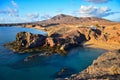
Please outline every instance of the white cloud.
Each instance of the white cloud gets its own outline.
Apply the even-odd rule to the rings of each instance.
[[[9,17],[4,17],[0,18],[0,23],[20,23],[27,22],[31,22],[31,20],[26,17],[22,16],[17,17],[7,16]]]
[[[13,0],[11,2],[11,3],[16,9],[18,6],[18,4]]]
[[[4,21],[4,18],[0,18],[0,21]]]
[[[18,22],[18,19],[20,21],[19,11],[18,10],[18,6],[16,2],[12,0],[10,4],[12,6],[5,6],[7,7],[2,10],[0,10],[0,16],[1,14],[0,23],[4,23],[8,22],[6,23],[13,22]],[[2,15],[3,15],[3,16],[2,17]]]
[[[18,4],[13,0],[11,0],[11,1],[10,5],[12,6],[5,6],[7,7],[2,10],[0,10],[0,23],[14,23],[25,22],[38,21],[39,19],[39,14],[38,13],[34,13],[30,14],[32,13],[25,15],[19,15]],[[2,15],[3,15],[3,16],[2,17]]]
[[[6,9],[0,10],[0,14],[4,14],[10,16],[14,16],[18,17],[19,16],[18,12],[18,8],[16,7],[18,7],[17,3],[16,3],[12,0],[11,2],[12,6],[10,8],[9,5]]]
[[[14,16],[18,17],[19,16],[18,11],[18,10],[14,8],[14,9],[9,7],[8,8],[0,11],[0,14],[4,14],[10,16]]]
[[[84,1],[96,3],[105,3],[110,1],[112,0],[84,0]]]
[[[26,15],[28,16],[27,17],[31,19],[33,22],[34,20],[37,21],[39,17],[39,14],[37,13],[30,13]]]
[[[18,17],[19,16],[18,11],[19,10],[15,8],[11,8],[9,6],[6,10],[6,12],[9,16],[13,16]]]
[[[116,13],[117,12],[112,12],[111,9],[110,9],[107,7],[98,7],[90,5],[91,6],[81,6],[79,11],[82,16],[89,17],[105,17]]]

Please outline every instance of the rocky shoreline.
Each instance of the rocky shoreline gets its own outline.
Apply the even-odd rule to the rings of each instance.
[[[72,36],[71,38],[69,37],[65,38],[59,37],[54,37],[56,36],[52,37],[52,36],[50,37],[38,34],[34,34],[27,32],[19,32],[18,34],[17,32],[16,39],[16,40],[12,42],[8,43],[5,44],[5,46],[9,48],[11,50],[15,52],[22,53],[42,53],[46,52],[50,55],[54,53],[61,53],[59,54],[63,55],[67,54],[67,51],[72,48],[74,47],[81,46],[81,43],[85,41],[86,40],[84,36],[78,32],[76,36]],[[79,39],[83,39],[81,40],[77,40]],[[54,35],[56,35],[55,33]],[[78,39],[76,39],[77,37]]]
[[[70,49],[78,46],[87,47],[100,48],[109,50],[109,52],[105,53],[99,57],[98,58],[98,59],[94,61],[92,65],[91,65],[86,69],[78,74],[74,74],[70,76],[72,77],[66,78],[65,79],[66,80],[107,80],[119,80],[120,78],[120,27],[119,29],[120,25],[119,23],[114,23],[114,21],[111,25],[109,21],[105,22],[108,24],[102,24],[106,21],[102,20],[100,20],[101,22],[96,23],[92,24],[92,22],[91,22],[88,24],[86,23],[93,20],[91,19],[93,18],[88,18],[88,21],[83,24],[79,25],[79,23],[77,24],[72,24],[66,23],[66,24],[61,21],[61,19],[64,20],[63,18],[67,18],[67,20],[74,20],[74,17],[69,17],[61,15],[58,16],[53,18],[49,20],[48,21],[56,22],[53,20],[58,20],[59,18],[59,24],[47,24],[47,21],[46,22],[45,20],[46,24],[39,25],[41,24],[33,24],[35,25],[30,24],[26,24],[24,27],[30,28],[34,28],[33,27],[37,29],[42,30],[48,33],[47,37],[39,34],[34,34],[27,32],[21,32],[17,33],[16,38],[16,40],[10,43],[5,44],[8,48],[15,52],[22,53],[41,53],[39,54],[34,54],[31,56],[29,56],[24,60],[27,61],[38,56],[47,56],[55,54],[53,53],[58,53],[62,55],[66,55],[68,50],[70,50]],[[94,26],[90,26],[92,25],[96,25]],[[60,80],[64,80],[64,79],[60,79]]]
[[[17,33],[16,38],[16,40],[10,43],[5,44],[8,48],[15,52],[22,53],[34,53],[32,54],[34,55],[29,56],[24,59],[24,61],[28,61],[39,56],[47,56],[52,55],[55,53],[59,53],[62,55],[66,55],[68,50],[74,47],[81,46],[86,42],[91,42],[99,44],[104,43],[106,43],[102,45],[104,46],[111,43],[110,41],[113,40],[113,41],[115,44],[116,47],[116,42],[119,46],[119,35],[118,32],[114,37],[118,38],[118,40],[117,40],[111,39],[111,37],[110,32],[108,36],[105,31],[103,32],[101,28],[90,30],[92,29],[82,28],[78,28],[71,31],[70,29],[67,33],[61,32],[63,33],[59,32],[62,28],[59,28],[57,34],[56,32],[52,32],[48,35],[50,36],[45,36],[38,34],[34,34],[27,32],[21,32]],[[111,80],[115,80],[113,79],[119,80],[120,72],[119,74],[120,66],[120,55],[119,51],[117,52],[110,52],[103,54],[102,59],[101,56],[97,58],[99,59],[95,61],[94,60],[93,64],[83,71],[78,74],[74,74],[70,76],[72,77],[66,78],[64,79],[66,80],[87,80],[85,79],[93,80],[93,79],[97,80],[102,79],[102,80],[106,79]],[[115,70],[115,74],[112,74],[108,68],[110,69],[117,70],[116,72]],[[86,44],[89,45],[94,45],[92,44]],[[116,48],[114,49],[119,49],[119,47],[118,48],[114,47]],[[36,52],[40,54],[34,54],[35,53],[36,53]],[[50,31],[48,31],[49,33],[52,29]],[[59,79],[62,80],[64,80],[63,79]],[[84,46],[87,47],[89,46]],[[49,30],[49,28],[47,29]],[[109,58],[110,56],[110,60]],[[112,45],[113,47],[113,44]],[[92,70],[94,71],[91,71]]]
[[[77,74],[70,75],[72,76],[68,78],[65,78],[65,80],[119,80],[120,78],[120,50],[115,51],[107,52],[100,56],[95,60],[93,62],[88,68]]]

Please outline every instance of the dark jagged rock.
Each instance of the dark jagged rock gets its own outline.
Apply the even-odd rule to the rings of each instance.
[[[37,52],[50,52],[50,54],[53,53],[59,53],[63,55],[67,54],[66,53],[66,51],[70,50],[72,48],[79,46],[85,41],[86,41],[85,35],[80,33],[79,31],[74,31],[72,34],[71,32],[60,36],[48,37],[50,36],[45,36],[38,34],[34,34],[27,32],[21,32],[17,33],[16,38],[17,39],[13,42],[6,44],[6,46],[15,52],[23,53],[28,52],[34,53]]]
[[[86,36],[78,31],[76,30],[71,32],[63,34],[62,35],[57,33],[53,34],[52,33],[50,38],[49,36],[46,40],[48,40],[46,42],[49,46],[53,47],[54,46],[60,46],[60,50],[68,50],[75,47],[82,45],[83,42],[87,41]]]
[[[66,55],[66,52],[59,50],[59,46],[57,46],[51,45],[51,42],[47,41],[48,37],[46,36],[45,36],[38,34],[34,34],[27,32],[19,32],[18,34],[17,32],[16,39],[16,40],[10,43],[5,44],[6,47],[7,45],[7,47],[15,52],[22,53],[26,53],[27,52],[32,53],[36,53],[41,52],[39,53],[46,52],[50,54],[55,53],[63,53],[64,54],[65,53]],[[48,39],[52,41],[52,38],[50,38]],[[47,44],[50,43],[50,45]],[[33,55],[32,57],[34,57]]]
[[[51,52],[41,52],[43,53],[35,54],[31,55],[25,58],[24,61],[29,61],[34,59],[38,57],[45,56],[50,56],[51,54]]]
[[[71,32],[64,35],[61,37],[64,39],[65,43],[63,44],[62,45],[60,49],[63,50],[68,50],[74,47],[81,46],[83,42],[84,44],[85,40],[86,42],[87,40],[84,34],[83,34],[78,31],[73,31],[75,32]]]
[[[17,33],[16,38],[16,45],[21,46],[28,48],[32,48],[42,46],[46,43],[45,42],[46,36],[45,36],[38,34],[34,34],[27,32],[19,32],[21,33]]]
[[[46,36],[45,36],[38,34],[34,34],[27,32],[19,32],[18,34],[17,32],[16,39],[16,40],[10,43],[5,44],[6,47],[7,45],[7,47],[15,52],[23,53],[28,52],[37,52],[41,51],[41,48],[40,47],[44,45],[45,45]]]
[[[71,68],[62,68],[61,70],[56,73],[54,74],[56,75],[54,75],[57,80],[61,78],[64,78],[70,76],[71,74],[75,74],[77,71],[75,69]]]

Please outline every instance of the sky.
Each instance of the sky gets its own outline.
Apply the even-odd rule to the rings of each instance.
[[[26,22],[39,21],[43,20],[48,19],[59,14],[63,14],[70,15],[78,17],[96,17],[103,18],[114,21],[120,21],[120,0],[0,0],[0,23],[11,23]]]

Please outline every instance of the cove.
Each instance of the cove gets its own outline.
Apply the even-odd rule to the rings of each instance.
[[[23,31],[27,31],[33,33],[42,34],[44,35],[45,33],[39,30],[35,29],[24,28],[18,27],[0,27],[0,62],[0,79],[3,80],[55,80],[53,79],[58,78],[60,77],[56,75],[62,68],[66,68],[70,69],[71,72],[67,72],[70,73],[77,73],[83,70],[89,66],[93,61],[95,59],[103,53],[106,51],[101,49],[82,48],[78,47],[73,49],[68,52],[68,55],[64,56],[62,56],[58,54],[45,57],[38,57],[34,59],[27,62],[24,61],[24,58],[31,54],[20,54],[14,53],[10,50],[3,46],[4,43],[10,42],[16,39],[15,38],[16,33]],[[69,74],[64,76],[59,76],[62,77],[67,77],[71,75]]]

